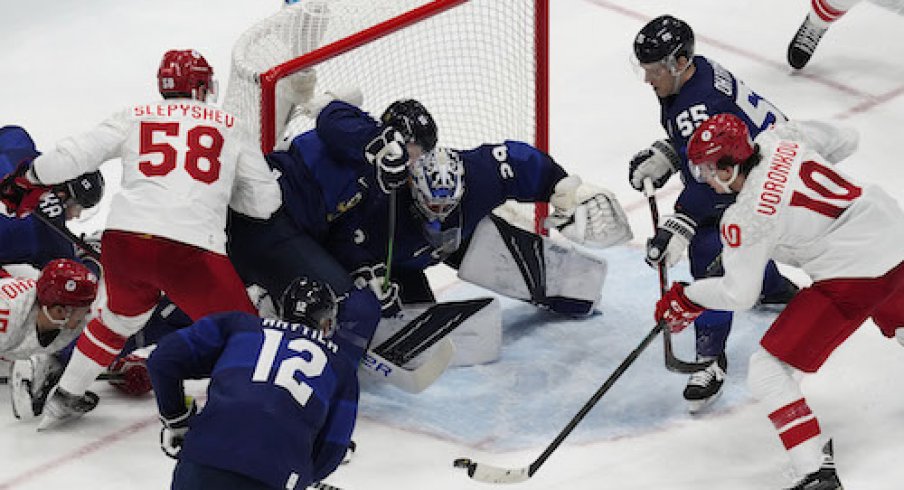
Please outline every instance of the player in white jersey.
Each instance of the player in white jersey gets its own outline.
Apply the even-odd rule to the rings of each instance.
[[[753,143],[743,122],[731,114],[720,114],[704,122],[694,133],[687,149],[695,178],[722,193],[738,193],[736,202],[727,209],[720,222],[725,276],[698,280],[686,286],[677,282],[656,305],[656,320],[664,320],[672,331],[681,331],[706,308],[735,310],[751,308],[759,295],[763,265],[771,258],[800,268],[815,281],[796,295],[770,326],[750,360],[748,380],[751,391],[767,411],[801,479],[794,488],[841,489],[831,456],[831,441],[822,436],[819,424],[803,396],[796,375],[816,372],[831,353],[868,319],[872,319],[886,337],[896,337],[904,344],[904,213],[893,198],[878,187],[861,185],[831,165],[851,152],[843,147],[845,133],[823,133],[820,138],[806,137],[832,127],[824,124],[807,128],[805,122],[764,132]]]
[[[96,296],[98,288],[98,278],[85,265],[70,259],[61,258],[50,261],[40,272],[29,266],[8,266],[10,270],[15,269],[12,276],[4,269],[0,269],[0,357],[9,360],[16,360],[17,368],[13,368],[11,377],[13,412],[17,418],[30,417],[39,414],[52,383],[45,383],[52,369],[57,377],[62,369],[50,355],[63,349],[79,335],[85,325],[89,309]],[[43,371],[37,374],[34,368],[38,368]]]
[[[171,50],[163,55],[157,77],[162,101],[138,104],[120,111],[86,134],[61,141],[56,150],[37,157],[30,166],[23,165],[0,183],[0,197],[9,212],[19,216],[32,211],[37,195],[50,186],[99,167],[106,160],[121,156],[122,172],[121,190],[114,196],[102,239],[103,289],[107,297],[99,316],[88,323],[55,392],[49,396],[39,431],[94,408],[83,399],[86,389],[122,349],[127,338],[144,326],[163,292],[194,320],[215,312],[235,310],[256,314],[242,283],[225,254],[227,207],[252,218],[266,219],[281,205],[280,189],[258,147],[239,129],[234,116],[206,102],[215,89],[212,67],[195,50]]]

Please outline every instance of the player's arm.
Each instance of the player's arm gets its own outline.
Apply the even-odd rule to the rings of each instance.
[[[315,441],[312,457],[312,469],[314,481],[322,481],[338,467],[346,453],[350,444],[357,414],[358,386],[356,382],[344,382],[342,391],[331,405],[329,414]]]
[[[846,158],[855,152],[859,145],[859,133],[855,128],[841,126],[826,122],[818,121],[802,121],[798,120],[779,125],[774,128],[775,134],[782,138],[802,142],[824,157],[831,163],[835,164]]]
[[[483,145],[473,150],[461,152],[466,166],[465,174],[474,173],[477,178],[496,182],[495,197],[500,203],[510,199],[524,202],[548,202],[554,191],[556,184],[569,174],[548,154],[524,142],[507,141],[498,145]]]
[[[317,117],[315,129],[317,134],[337,161],[346,162],[359,162],[363,165],[367,163],[364,156],[366,147],[380,132],[380,128],[377,122],[365,112],[356,106],[340,100],[333,100],[322,109]]]
[[[249,217],[261,219],[268,219],[282,204],[282,194],[276,175],[258,149],[244,142],[240,151],[236,169],[236,174],[230,199],[230,207],[235,211]]]
[[[53,151],[42,154],[33,161],[28,177],[32,183],[42,185],[58,184],[75,178],[83,174],[95,171],[106,161],[119,156],[122,145],[125,141],[130,123],[126,116],[126,111],[116,114],[104,121],[89,132],[62,140]]]
[[[160,414],[163,419],[174,419],[186,413],[185,395],[182,380],[204,378],[209,376],[231,332],[231,322],[238,313],[206,316],[185,329],[175,332],[162,338],[148,359],[147,365],[156,396]]]

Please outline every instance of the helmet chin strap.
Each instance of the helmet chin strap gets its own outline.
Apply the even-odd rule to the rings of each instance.
[[[732,168],[732,174],[730,178],[726,181],[719,178],[718,174],[713,173],[712,177],[713,181],[721,188],[723,194],[730,194],[736,192],[729,187],[735,182],[739,174],[739,166],[735,164]]]
[[[673,89],[670,95],[677,95],[683,84],[681,79],[684,74],[691,66],[691,62],[689,60],[684,68],[679,70],[677,67],[677,59],[672,54],[667,62],[667,66],[673,77]]]
[[[72,309],[66,306],[67,316],[63,319],[55,319],[50,313],[48,309],[47,305],[42,305],[42,310],[48,321],[57,326],[61,328],[68,323],[71,317]]]

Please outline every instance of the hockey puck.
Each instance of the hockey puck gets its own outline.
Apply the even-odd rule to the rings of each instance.
[[[457,468],[461,468],[468,469],[473,465],[473,463],[470,459],[466,458],[459,458],[454,461],[453,466]]]

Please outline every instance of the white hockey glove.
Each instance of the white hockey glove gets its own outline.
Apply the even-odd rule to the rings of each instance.
[[[604,248],[626,242],[634,237],[624,212],[614,195],[610,192],[594,185],[585,183],[576,175],[571,175],[564,178],[556,184],[550,203],[555,211],[546,218],[545,225],[549,228],[556,228],[567,238],[579,244],[600,248]]]
[[[689,217],[681,213],[662,217],[653,238],[647,240],[647,248],[646,261],[651,267],[656,268],[660,262],[664,260],[667,267],[671,267],[679,260],[695,234],[696,223]]]
[[[643,191],[643,182],[645,178],[651,178],[656,189],[662,187],[679,167],[680,160],[669,140],[664,139],[653,142],[650,147],[635,154],[629,162],[629,180],[632,187],[639,191]]]
[[[400,290],[398,284],[392,282],[386,281],[387,270],[385,264],[381,263],[372,266],[364,266],[352,272],[352,276],[355,284],[359,289],[370,288],[375,294],[381,305],[381,316],[384,318],[390,318],[396,316],[401,310],[402,304],[399,295]]]
[[[408,154],[405,144],[405,138],[399,131],[389,125],[365,147],[365,157],[367,161],[377,167],[377,180],[382,191],[387,194],[406,185],[409,177],[408,162]]]
[[[197,406],[194,400],[187,397],[186,412],[178,416],[167,418],[160,416],[160,420],[163,425],[160,436],[160,441],[162,452],[173,459],[177,459],[192,419],[197,413]]]

